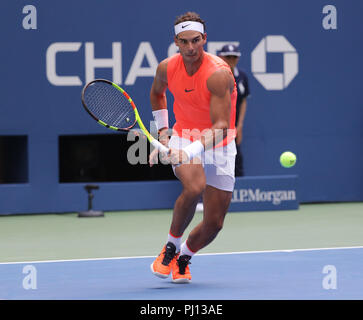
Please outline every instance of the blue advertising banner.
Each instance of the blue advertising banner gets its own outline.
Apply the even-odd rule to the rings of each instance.
[[[60,142],[63,137],[113,134],[109,130],[96,124],[82,108],[80,98],[82,87],[93,78],[104,78],[112,80],[124,88],[133,99],[147,128],[152,120],[149,92],[158,63],[177,52],[173,39],[173,24],[177,16],[188,11],[197,11],[206,22],[207,42],[204,50],[214,54],[226,43],[238,44],[242,53],[238,65],[247,75],[251,93],[248,98],[241,149],[243,153],[245,174],[242,191],[236,191],[235,200],[230,207],[249,206],[245,199],[273,198],[272,189],[258,189],[247,177],[292,175],[300,177],[298,200],[287,200],[270,207],[275,208],[299,202],[348,201],[363,201],[363,119],[361,75],[363,71],[362,44],[359,37],[363,32],[361,13],[363,9],[363,1],[298,1],[276,0],[243,1],[231,0],[226,6],[217,0],[172,2],[163,0],[126,2],[117,0],[51,0],[22,1],[4,0],[0,4],[0,37],[2,45],[0,52],[1,85],[0,112],[0,213],[64,212],[77,207],[73,205],[76,197],[82,202],[84,198],[84,190],[80,188],[67,198],[60,195],[62,190],[67,187],[60,174],[61,156]],[[289,150],[297,155],[297,164],[288,170],[279,164],[280,153]],[[174,123],[172,95],[167,91],[170,127]],[[98,198],[101,207],[108,207],[109,197],[105,195]],[[123,182],[113,182],[115,190],[123,190]],[[259,201],[256,205],[262,206],[270,201]],[[86,158],[85,154],[79,149],[80,157]],[[162,204],[164,200],[161,195],[157,200]],[[112,158],[114,150],[108,150]]]

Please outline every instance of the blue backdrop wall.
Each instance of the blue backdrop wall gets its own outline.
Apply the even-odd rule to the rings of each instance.
[[[251,89],[244,129],[243,149],[246,176],[295,175],[299,177],[299,202],[340,201],[363,201],[363,119],[361,74],[363,70],[361,13],[363,8],[362,1],[289,1],[285,0],[229,1],[224,8],[220,1],[133,1],[112,0],[48,1],[44,0],[22,1],[3,0],[0,4],[0,34],[2,46],[0,52],[1,87],[0,114],[0,136],[24,136],[27,142],[26,154],[17,153],[26,163],[27,178],[25,183],[0,184],[0,213],[72,211],[84,205],[84,191],[78,188],[80,203],[70,194],[58,196],[67,185],[59,183],[59,136],[66,135],[111,133],[98,125],[83,111],[80,102],[80,93],[83,85],[91,79],[99,77],[112,79],[124,87],[134,99],[147,126],[151,120],[149,92],[157,63],[175,51],[172,26],[176,16],[187,11],[196,11],[206,20],[208,41],[205,49],[213,53],[226,42],[238,42],[242,51],[239,65],[248,75]],[[280,154],[287,149],[297,153],[298,161],[296,166],[288,170],[281,167],[278,160]],[[98,198],[104,205],[110,195]],[[172,98],[169,94],[169,110],[172,110]],[[171,197],[179,191],[177,186]]]

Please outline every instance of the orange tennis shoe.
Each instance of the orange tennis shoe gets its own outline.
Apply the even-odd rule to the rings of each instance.
[[[175,259],[172,260],[172,281],[175,283],[189,283],[191,280],[191,275],[188,264],[190,264],[189,259],[190,261],[191,257],[187,255],[178,256],[180,255],[178,254]]]
[[[151,265],[151,270],[153,274],[161,278],[167,278],[169,275],[171,271],[171,265],[173,260],[176,260],[176,248],[174,244],[170,242],[168,242],[163,248],[161,252]]]

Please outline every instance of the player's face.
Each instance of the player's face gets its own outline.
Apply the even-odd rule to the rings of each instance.
[[[197,61],[201,56],[203,52],[203,47],[206,42],[206,34],[202,34],[196,31],[189,30],[180,33],[174,38],[176,46],[179,48],[179,51],[183,58],[185,62],[189,62],[191,63]]]

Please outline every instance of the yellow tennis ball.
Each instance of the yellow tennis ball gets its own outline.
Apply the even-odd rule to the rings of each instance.
[[[293,167],[295,164],[297,159],[295,154],[289,151],[285,151],[287,152],[283,152],[280,157],[280,162],[283,167],[288,168]]]

